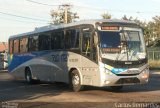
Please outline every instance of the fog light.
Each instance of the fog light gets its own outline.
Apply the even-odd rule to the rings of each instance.
[[[109,84],[111,82],[106,80],[104,82],[105,84]]]

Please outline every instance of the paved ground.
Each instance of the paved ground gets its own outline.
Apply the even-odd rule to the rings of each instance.
[[[151,71],[150,80],[148,84],[144,85],[128,86],[124,87],[121,91],[117,92],[112,92],[109,87],[108,89],[107,87],[103,88],[92,87],[88,87],[83,91],[77,93],[70,91],[70,90],[66,84],[59,83],[49,84],[45,83],[30,85],[25,82],[26,81],[19,80],[15,80],[6,72],[8,71],[1,71],[0,74],[0,101],[2,105],[10,104],[10,105],[21,102],[21,104],[19,104],[19,107],[29,108],[30,107],[37,108],[41,105],[42,106],[53,107],[53,104],[56,106],[67,107],[71,107],[83,108],[87,106],[90,108],[94,107],[98,107],[100,104],[101,106],[100,107],[106,107],[106,103],[108,105],[120,107],[120,106],[125,105],[129,105],[127,104],[123,104],[128,102],[132,103],[139,102],[159,102],[160,104],[160,71]],[[121,102],[122,104],[118,104],[118,102]],[[6,102],[12,102],[10,103],[4,103]],[[25,103],[27,102],[28,104]],[[35,103],[30,103],[33,102]]]

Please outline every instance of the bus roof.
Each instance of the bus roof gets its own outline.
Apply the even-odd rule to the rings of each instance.
[[[84,24],[92,24],[93,25],[97,22],[104,22],[108,23],[106,22],[111,23],[119,23],[123,24],[121,23],[126,24],[135,24],[133,25],[137,24],[133,21],[120,20],[116,19],[98,19],[96,20],[85,20],[71,23],[67,24],[53,25],[53,24],[41,27],[36,27],[34,31],[24,33],[11,36],[10,35],[10,39],[13,38],[21,37],[22,36],[26,36],[39,33],[42,32],[53,30],[64,28],[75,26],[81,25]]]

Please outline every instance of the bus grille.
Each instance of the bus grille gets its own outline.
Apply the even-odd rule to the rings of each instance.
[[[118,76],[132,76],[139,75],[141,73],[138,73],[134,74],[115,74]]]
[[[140,83],[140,80],[139,79],[135,77],[136,78],[121,78],[115,83],[118,84],[125,84],[136,83]]]
[[[126,64],[124,63],[129,61],[117,61],[111,60],[104,58],[103,57],[102,62],[113,67],[118,68],[138,68],[146,64],[147,62],[147,58],[140,60],[134,61],[130,61],[128,62],[132,62],[132,64]]]

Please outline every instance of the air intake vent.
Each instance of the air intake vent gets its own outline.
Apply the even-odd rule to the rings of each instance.
[[[135,78],[122,78],[117,81],[116,84],[125,84],[136,83],[140,83],[140,80],[138,78],[134,77]]]

